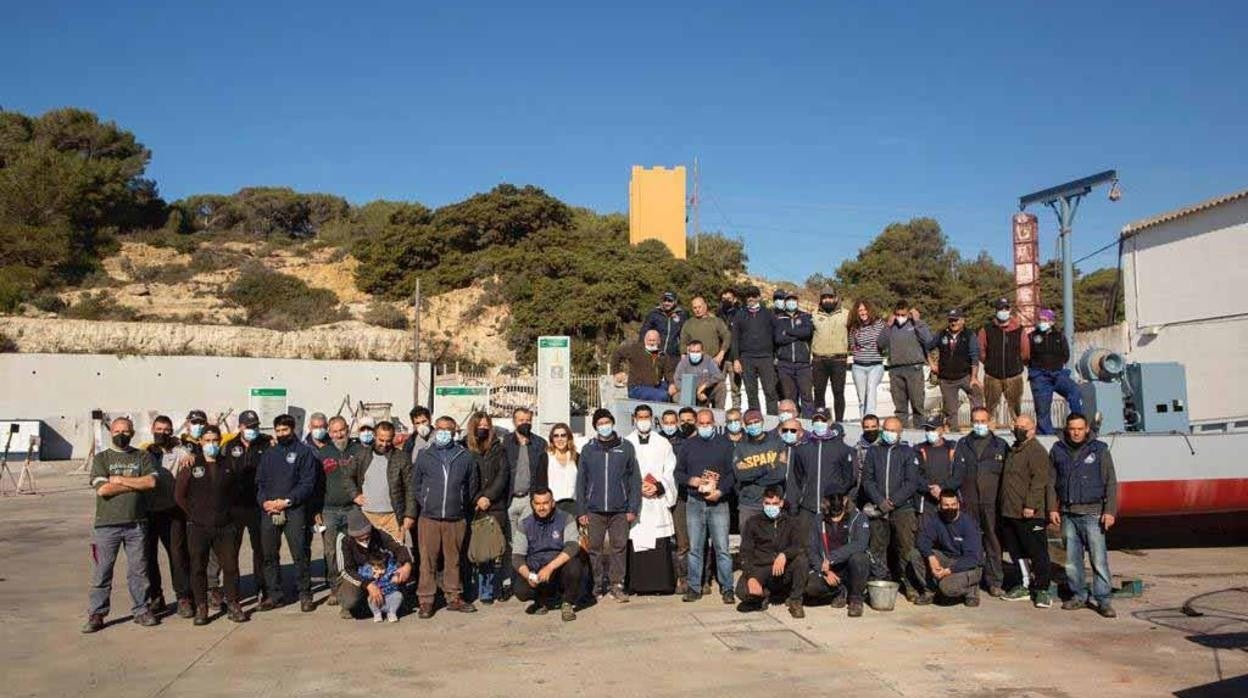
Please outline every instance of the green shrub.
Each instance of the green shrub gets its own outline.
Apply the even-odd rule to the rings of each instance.
[[[30,304],[36,308],[44,312],[55,313],[61,313],[67,308],[67,304],[55,293],[49,291],[45,291],[36,295],[30,300]]]
[[[15,353],[19,351],[19,349],[15,341],[6,334],[0,332],[0,353]]]
[[[282,331],[289,331],[337,321],[346,318],[345,310],[340,307],[336,294],[326,289],[314,289],[298,278],[270,270],[258,264],[252,264],[242,269],[238,279],[226,290],[226,296],[246,310],[246,324]]]
[[[138,313],[130,308],[119,304],[105,292],[98,291],[94,293],[84,294],[78,301],[68,307],[64,314],[66,318],[88,320],[131,321],[139,319]]]
[[[407,330],[408,326],[408,321],[404,313],[391,304],[383,301],[373,300],[368,307],[363,318],[366,323],[389,329]]]

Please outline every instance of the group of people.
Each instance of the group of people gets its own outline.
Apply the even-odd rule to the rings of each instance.
[[[1116,512],[1116,484],[1111,453],[1077,412],[1067,419],[1063,436],[1048,452],[1036,440],[1036,422],[1026,414],[1014,418],[1012,445],[992,432],[986,407],[974,408],[970,435],[953,442],[942,419],[927,419],[923,444],[904,443],[902,418],[864,416],[860,441],[848,444],[841,425],[826,408],[813,409],[808,430],[797,418],[798,404],[788,399],[776,402],[783,421],[768,431],[761,410],[731,408],[719,424],[712,409],[636,407],[626,428],[605,408],[591,415],[592,436],[578,450],[569,425],[555,424],[545,439],[533,432],[533,411],[515,409],[510,432],[495,425],[487,413],[472,414],[463,425],[418,406],[400,447],[395,423],[361,419],[352,438],[346,418],[312,414],[302,439],[292,415],[277,416],[268,435],[251,410],[240,413],[237,433],[225,434],[198,409],[189,413],[180,436],[167,416],[154,420],[152,443],[134,447],[134,424],[124,416],[110,423],[111,443],[91,459],[90,482],[96,493],[92,579],[85,632],[99,631],[109,613],[113,568],[124,547],[134,622],[154,626],[167,609],[158,550],[167,555],[177,615],[205,625],[221,610],[235,623],[249,619],[241,607],[239,554],[244,534],[249,537],[258,611],[278,609],[287,599],[279,570],[283,539],[293,561],[300,609],[314,612],[310,536],[322,535],[329,604],[346,617],[395,622],[410,604],[421,619],[433,617],[440,597],[445,610],[464,613],[515,596],[540,615],[556,608],[567,622],[592,598],[629,602],[631,594],[674,594],[695,603],[717,586],[724,602],[757,611],[781,596],[793,617],[803,618],[806,599],[824,599],[860,617],[869,580],[894,580],[912,603],[928,604],[937,596],[978,606],[981,586],[993,596],[1051,605],[1046,526],[1059,524],[1067,547],[1068,610],[1090,606],[1112,617],[1105,537]],[[728,539],[734,516],[741,538],[737,581]],[[1004,589],[1003,542],[1015,571],[1013,588]],[[1096,575],[1090,590],[1084,579],[1084,550]]]
[[[859,300],[845,308],[837,291],[824,288],[812,313],[802,309],[796,291],[776,290],[770,308],[764,306],[759,288],[751,286],[740,293],[732,288],[722,291],[718,311],[712,314],[705,298],[692,298],[690,315],[679,304],[676,294],[668,291],[644,320],[639,340],[623,344],[612,356],[611,371],[633,400],[667,401],[677,397],[686,376],[692,374],[696,404],[722,409],[730,392],[733,405],[777,415],[780,398],[793,401],[804,418],[825,407],[830,384],[836,422],[844,421],[846,373],[852,373],[860,415],[877,414],[876,394],[886,372],[896,416],[906,425],[917,429],[924,419],[925,365],[939,383],[945,420],[956,430],[960,393],[967,393],[972,407],[986,406],[992,414],[1003,398],[1011,421],[1020,414],[1025,371],[1032,390],[1040,435],[1056,433],[1049,414],[1055,392],[1063,396],[1072,412],[1082,411],[1080,394],[1067,366],[1071,350],[1052,310],[1040,309],[1034,329],[1025,328],[1007,298],[996,299],[993,318],[978,331],[968,330],[962,309],[948,310],[946,328],[937,334],[922,320],[919,310],[906,301],[896,303],[889,318],[881,317],[867,300]]]

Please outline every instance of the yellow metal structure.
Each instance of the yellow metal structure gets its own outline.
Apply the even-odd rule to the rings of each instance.
[[[630,245],[646,240],[656,239],[664,243],[677,259],[686,259],[686,169],[683,165],[673,168],[632,166],[629,194]]]

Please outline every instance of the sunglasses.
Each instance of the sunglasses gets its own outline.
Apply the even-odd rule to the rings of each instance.
[[[781,433],[787,433],[794,434],[798,433],[799,430],[795,429],[783,429],[782,428]]]
[[[564,433],[555,433],[557,434],[552,434],[552,438],[568,438],[570,434]]]

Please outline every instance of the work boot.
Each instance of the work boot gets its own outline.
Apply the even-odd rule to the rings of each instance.
[[[300,600],[300,611],[306,613],[312,612],[317,608],[311,596],[303,596]]]
[[[1034,602],[1034,606],[1037,608],[1050,608],[1052,605],[1052,598],[1048,591],[1039,591],[1035,593]]]
[[[1086,601],[1080,600],[1075,598],[1071,598],[1064,601],[1061,605],[1061,609],[1069,611],[1085,609],[1084,608],[1088,606]]]
[[[104,627],[104,616],[101,614],[91,614],[81,629],[81,633],[88,634],[97,632]]]
[[[281,600],[270,597],[262,600],[257,606],[257,610],[263,612],[274,610],[283,605],[283,601]]]
[[[616,584],[611,587],[610,594],[618,603],[628,603],[630,600],[629,596],[621,584]]]
[[[722,600],[725,605],[733,605],[736,603],[735,596],[732,590],[722,592]]]
[[[980,603],[978,595],[968,595],[964,598],[963,602],[965,606],[975,608],[973,607],[978,607]]]
[[[567,622],[573,621],[577,618],[573,604],[568,602],[561,603],[561,617],[562,621]]]
[[[861,617],[863,613],[864,604],[862,599],[850,599],[848,602],[848,617],[854,618]]]
[[[466,613],[475,613],[477,610],[473,604],[464,600],[460,596],[456,595],[451,598],[447,604],[447,610],[455,612]]]
[[[339,614],[340,618],[346,620],[350,620],[354,618],[354,616],[349,608],[344,606],[340,607]]]
[[[687,578],[683,577],[679,577],[676,582],[675,593],[678,595],[683,595],[689,590]]]
[[[1013,601],[1030,600],[1030,593],[1028,589],[1020,585],[1009,591],[1004,595],[1003,599],[1007,601]]]
[[[339,606],[339,601],[336,596],[336,594],[331,592],[326,599],[325,605],[330,606]]]
[[[237,601],[232,603],[227,603],[227,618],[234,623],[240,623],[245,622],[248,620],[246,615]]]
[[[847,595],[848,594],[843,591],[834,595],[830,603],[831,607],[836,609],[845,608],[848,602]]]
[[[994,598],[1003,598],[1005,595],[1005,591],[999,586],[990,586],[988,590],[989,595]]]
[[[218,587],[214,589],[210,589],[208,595],[209,596],[208,607],[212,612],[224,607],[225,603],[223,593]]]
[[[916,594],[913,603],[919,606],[925,606],[933,603],[934,597],[932,593],[925,590],[924,592]]]
[[[158,619],[151,614],[146,612],[142,612],[134,617],[134,621],[135,623],[145,627],[152,627],[160,624]]]
[[[912,604],[918,604],[918,594],[914,590],[907,588],[902,589],[902,594],[905,599]]]
[[[417,619],[429,619],[433,617],[434,613],[434,609],[432,604],[427,604],[423,603],[418,606]]]
[[[195,613],[194,605],[191,599],[187,598],[179,598],[177,604],[177,615],[181,618],[193,618]]]
[[[200,626],[207,625],[209,621],[208,618],[208,608],[205,606],[197,606],[193,622],[194,626]]]
[[[158,615],[166,611],[167,605],[163,597],[157,597],[148,600],[147,605],[148,612],[154,615]]]
[[[798,600],[791,600],[786,603],[788,611],[792,618],[797,619],[801,619],[805,618],[805,615],[802,601]]]
[[[702,596],[701,592],[695,590],[687,589],[682,598],[682,602],[697,602],[701,600]]]
[[[1096,610],[1098,614],[1105,618],[1116,618],[1117,616],[1115,609],[1112,606],[1110,602],[1106,601],[1097,605]]]

